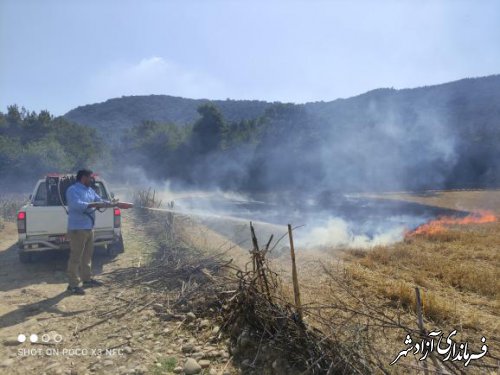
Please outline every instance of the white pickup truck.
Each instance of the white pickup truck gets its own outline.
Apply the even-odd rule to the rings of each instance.
[[[48,250],[62,250],[70,248],[66,237],[67,229],[67,213],[65,203],[64,193],[53,188],[60,188],[53,183],[67,175],[49,175],[44,179],[40,179],[36,184],[28,203],[19,209],[17,216],[18,238],[18,254],[21,262],[31,262],[33,253]],[[96,212],[94,231],[94,243],[96,247],[104,247],[107,251],[116,253],[123,252],[123,239],[121,233],[121,213],[119,208],[113,207]],[[95,177],[92,186],[103,199],[111,200],[114,194],[109,191],[106,182],[99,177]]]

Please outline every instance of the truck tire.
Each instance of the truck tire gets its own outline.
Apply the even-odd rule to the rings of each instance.
[[[33,259],[32,254],[28,252],[19,252],[18,254],[20,262],[23,263],[32,263]]]
[[[124,248],[123,237],[120,235],[119,239],[111,244],[107,246],[107,251],[109,255],[120,254],[124,252]]]
[[[116,252],[119,253],[124,253],[124,244],[122,235],[120,235],[119,239],[115,244],[116,248]]]

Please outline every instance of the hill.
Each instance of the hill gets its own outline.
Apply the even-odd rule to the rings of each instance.
[[[500,117],[500,74],[486,77],[465,79],[438,85],[399,90],[387,88],[376,89],[355,97],[325,102],[312,102],[296,106],[303,106],[309,113],[334,127],[351,126],[387,121],[391,117],[397,121],[412,122],[423,115],[443,116],[448,120],[456,120],[459,127],[469,126],[472,120],[478,127],[499,125]],[[226,120],[230,122],[254,119],[262,116],[268,108],[281,104],[252,100],[224,100],[192,99],[163,95],[150,95],[148,96],[128,96],[110,99],[105,102],[80,106],[66,113],[64,117],[73,122],[98,129],[103,134],[110,132],[120,132],[144,121],[151,121],[181,125],[194,123],[199,117],[197,109],[201,104],[212,103],[219,109]]]
[[[323,103],[308,103],[305,107],[310,116],[316,117],[322,137],[328,139],[332,148],[337,147],[339,152],[333,153],[342,160],[350,160],[357,173],[363,169],[362,176],[370,180],[377,179],[387,186],[409,187],[413,186],[442,187],[500,186],[500,151],[498,147],[500,140],[500,74],[481,78],[470,78],[448,83],[411,89],[377,89],[352,98]],[[348,181],[354,175],[355,184],[359,184],[359,174],[346,174]]]
[[[253,191],[286,191],[317,193],[332,191],[356,191],[490,187],[500,187],[500,74],[481,78],[470,78],[448,83],[411,89],[376,89],[355,97],[327,102],[300,104],[269,103],[256,101],[214,101],[186,99],[167,96],[140,96],[119,98],[74,109],[66,115],[66,119],[96,128],[100,134],[112,135],[122,149],[112,153],[120,156],[119,162],[142,168],[150,178],[163,179],[198,185]]]
[[[102,103],[92,104],[78,107],[66,113],[64,117],[73,122],[95,128],[104,135],[111,133],[117,133],[148,120],[165,123],[174,123],[180,125],[192,123],[198,118],[197,107],[210,101],[206,99],[190,99],[165,95],[150,95],[148,96],[126,96],[119,98],[110,99]],[[240,100],[231,100],[217,100],[213,102],[221,111],[226,119],[233,121],[256,118],[262,115],[272,104],[262,101]]]

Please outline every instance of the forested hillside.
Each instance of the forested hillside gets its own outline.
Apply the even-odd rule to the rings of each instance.
[[[73,171],[80,166],[91,165],[106,158],[106,153],[101,140],[94,129],[72,123],[62,117],[55,118],[47,111],[31,112],[16,105],[8,106],[7,113],[0,112],[0,173],[2,177],[0,181],[0,188],[18,191],[33,187],[34,180],[49,172],[62,172]]]
[[[180,125],[191,124],[198,118],[197,109],[200,105],[208,103],[210,100],[202,99],[197,100],[163,95],[152,95],[148,96],[132,96],[110,99],[102,103],[87,105],[76,108],[68,112],[65,117],[74,122],[93,127],[99,130],[101,134],[116,139],[115,134],[139,124],[146,120],[173,123]],[[226,100],[222,101],[213,101],[227,119],[233,121],[256,118],[262,115],[265,109],[273,104],[261,101],[239,100]]]
[[[122,172],[125,166],[134,167],[153,180],[167,180],[183,186],[212,187],[252,192],[289,191],[321,194],[336,191],[372,191],[491,187],[500,187],[500,75],[481,78],[467,79],[440,85],[405,90],[379,89],[351,98],[302,105],[245,101],[201,101],[163,96],[126,97],[78,108],[59,118],[53,118],[46,110],[36,114],[11,105],[6,114],[0,114],[0,166],[3,176],[21,177],[52,170],[71,170],[84,165],[99,169],[116,179],[124,179]]]
[[[193,128],[181,128],[174,125],[148,122],[132,127],[122,144],[129,153],[129,163],[141,166],[152,178],[167,178],[191,184],[256,191],[289,190],[313,192],[461,188],[500,186],[500,75],[475,79],[467,79],[446,84],[405,90],[379,89],[348,99],[302,105],[276,104],[267,108],[263,115],[251,120],[233,121],[225,117],[215,103],[203,106]]]

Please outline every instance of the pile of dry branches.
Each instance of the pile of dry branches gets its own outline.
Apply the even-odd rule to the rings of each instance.
[[[233,354],[242,361],[243,369],[250,373],[279,368],[285,373],[294,374],[369,373],[368,368],[362,363],[353,363],[346,361],[347,353],[340,353],[345,349],[320,331],[310,327],[303,321],[300,301],[295,300],[295,304],[286,301],[281,292],[281,282],[276,274],[270,268],[266,258],[272,237],[263,249],[259,248],[253,227],[250,223],[253,247],[251,253],[251,270],[237,271],[238,288],[236,293],[228,300],[224,310],[225,331],[230,334]]]

